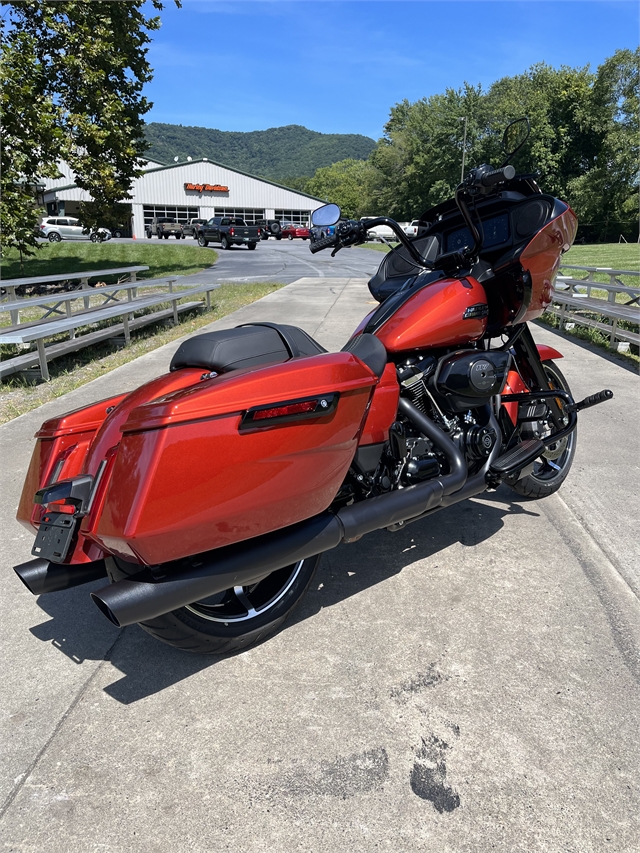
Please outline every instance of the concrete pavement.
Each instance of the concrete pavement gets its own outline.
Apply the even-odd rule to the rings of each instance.
[[[507,489],[459,505],[395,534],[380,532],[325,555],[309,593],[281,634],[247,653],[219,660],[179,653],[132,627],[118,632],[89,601],[88,587],[34,599],[9,568],[29,558],[32,539],[13,519],[36,428],[48,417],[142,383],[165,370],[177,341],[1,427],[2,456],[2,616],[3,682],[1,835],[5,850],[54,853],[149,853],[217,851],[451,851],[552,851],[634,853],[640,849],[637,736],[640,616],[636,595],[640,585],[635,513],[639,465],[633,453],[638,395],[638,376],[619,363],[537,326],[533,337],[560,349],[567,356],[560,364],[577,398],[609,386],[615,400],[580,416],[578,449],[571,475],[558,496],[529,503]],[[220,329],[257,319],[299,324],[329,349],[338,349],[372,304],[363,280],[305,278],[212,325]]]

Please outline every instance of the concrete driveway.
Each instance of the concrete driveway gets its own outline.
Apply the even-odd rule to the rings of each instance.
[[[2,842],[5,850],[39,853],[173,853],[299,851],[335,853],[378,850],[441,853],[508,851],[563,853],[634,853],[640,849],[638,706],[640,612],[635,594],[640,588],[637,536],[637,375],[615,360],[535,326],[534,337],[566,353],[561,365],[577,398],[609,386],[615,400],[580,416],[580,437],[572,474],[558,496],[529,503],[507,489],[453,507],[397,533],[378,532],[325,555],[311,590],[282,633],[242,655],[219,659],[185,655],[158,643],[135,626],[118,631],[93,606],[86,587],[35,599],[19,582],[9,567],[30,558],[31,536],[12,520],[36,429],[44,418],[138,384],[165,370],[177,341],[2,427],[2,617],[3,681]],[[213,325],[222,328],[255,319],[297,322],[329,348],[338,349],[371,304],[363,280],[304,279]]]

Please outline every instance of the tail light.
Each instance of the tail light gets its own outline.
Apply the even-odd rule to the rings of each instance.
[[[115,462],[116,455],[119,448],[119,444],[108,449],[103,460],[100,464],[96,475],[94,488],[90,499],[90,503],[87,509],[87,519],[85,525],[86,529],[90,530],[101,513],[107,489]]]
[[[234,236],[235,230],[232,226],[229,231],[229,234]]]

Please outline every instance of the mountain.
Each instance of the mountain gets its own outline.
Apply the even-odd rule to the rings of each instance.
[[[313,131],[298,125],[292,125],[253,132],[232,132],[206,128],[160,123],[146,124],[146,137],[151,146],[146,153],[148,158],[169,164],[178,156],[182,162],[188,156],[195,158],[206,157],[216,162],[276,181],[288,177],[312,176],[317,169],[347,158],[366,159],[375,146],[374,139],[358,134],[326,134]]]

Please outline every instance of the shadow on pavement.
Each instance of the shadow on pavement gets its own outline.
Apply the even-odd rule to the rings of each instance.
[[[418,560],[430,558],[457,542],[470,547],[490,538],[504,526],[504,516],[516,514],[540,515],[513,501],[506,506],[507,496],[501,492],[492,506],[490,494],[483,496],[483,504],[472,500],[442,511],[397,533],[377,532],[363,538],[360,542],[339,547],[322,561],[312,588],[283,630],[315,615],[320,609],[332,606],[387,580]],[[60,593],[38,597],[38,605],[52,618],[30,629],[32,634],[44,642],[49,642],[77,664],[87,660],[109,660],[124,676],[103,689],[119,703],[129,704],[159,692],[224,659],[202,655],[191,655],[160,643],[135,626],[119,631],[99,614],[87,593],[103,584],[99,582]]]

